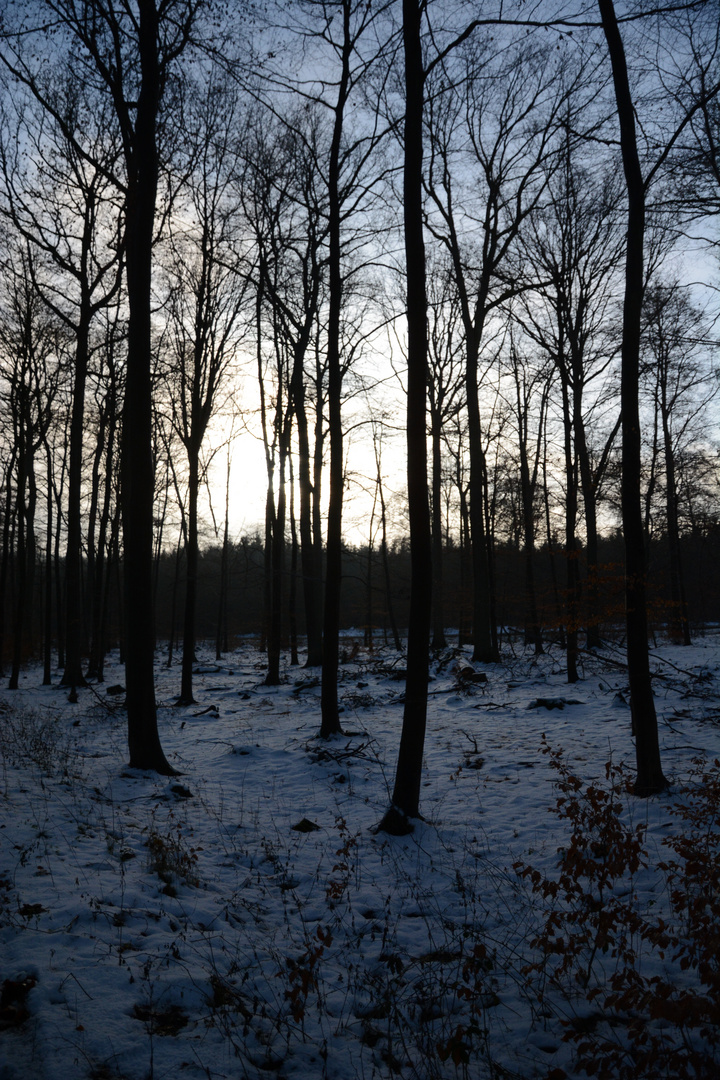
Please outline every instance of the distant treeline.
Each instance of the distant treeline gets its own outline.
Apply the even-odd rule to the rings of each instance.
[[[212,545],[201,550],[198,571],[197,638],[218,644],[220,654],[233,649],[240,637],[252,636],[262,650],[266,631],[265,595],[266,569],[263,538],[253,535],[228,544],[225,592],[221,592],[222,547]],[[381,552],[361,546],[343,548],[342,628],[356,629],[366,645],[394,642],[393,619],[401,637],[407,630],[411,554],[406,540],[389,545],[387,556],[389,598]],[[683,565],[686,569],[686,593],[691,624],[697,630],[720,619],[720,527],[682,538]],[[55,587],[64,580],[62,559],[51,574],[51,617],[47,622],[47,566],[39,560],[32,578],[32,602],[27,621],[28,633],[23,651],[25,659],[38,658],[50,649],[54,666],[64,666],[62,624],[56,616],[63,592]],[[180,660],[185,579],[184,555],[163,551],[155,560],[156,640],[173,662]],[[566,629],[565,555],[561,546],[542,546],[535,553],[535,575],[539,617],[545,641],[563,642]],[[522,630],[524,613],[524,554],[519,546],[498,543],[493,550],[497,626]],[[600,636],[613,637],[624,634],[623,545],[620,535],[601,538],[598,589],[601,599]],[[471,641],[471,581],[467,553],[451,543],[445,550],[446,623],[464,644]],[[662,635],[673,620],[668,581],[668,549],[664,537],[650,543],[650,624],[652,634]],[[289,650],[294,632],[303,641],[304,619],[300,570],[296,568],[293,588],[292,560],[289,551],[283,577],[283,646]],[[111,574],[107,598],[105,649],[122,647],[120,585],[122,567]],[[2,663],[6,666],[14,647],[12,615],[16,588],[12,566],[7,567]],[[578,622],[582,642],[588,619],[582,588]],[[83,561],[83,610],[89,613],[88,568]],[[579,554],[581,583],[590,590],[582,548]],[[91,632],[89,617],[83,635],[88,656]]]

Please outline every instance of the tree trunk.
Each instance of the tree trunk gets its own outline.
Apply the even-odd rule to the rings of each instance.
[[[474,336],[467,340],[467,366],[466,371],[469,451],[470,461],[470,540],[473,582],[473,660],[485,663],[497,662],[498,656],[493,641],[491,606],[491,590],[485,522],[485,457],[483,448],[479,404],[479,392],[477,372],[478,362],[477,346]]]
[[[159,740],[154,683],[153,528],[154,481],[152,451],[152,412],[151,271],[158,171],[156,128],[161,88],[158,54],[158,16],[154,0],[141,1],[138,34],[141,76],[126,199],[126,265],[129,317],[125,398],[123,411],[122,500],[124,555],[125,658],[130,766],[170,775],[175,772],[166,759]]]
[[[13,690],[18,689],[20,672],[24,649],[28,607],[28,558],[29,560],[27,529],[28,514],[25,495],[28,469],[26,457],[27,450],[25,445],[21,445],[18,457],[18,471],[15,496],[16,516],[16,546],[17,586],[15,598],[12,663],[8,689]],[[23,444],[27,442],[27,437],[23,432],[21,439]]]
[[[300,500],[300,530],[304,609],[308,651],[306,667],[320,666],[322,662],[322,635],[320,618],[321,582],[316,578],[317,562],[315,555],[312,522],[312,489],[310,477],[310,457],[307,415],[305,405],[304,367],[303,363],[308,341],[303,338],[296,344],[291,388],[298,436],[298,480]]]
[[[597,516],[595,488],[585,434],[584,422],[581,409],[576,402],[574,420],[576,453],[577,454],[585,518],[586,536],[586,562],[587,572],[585,601],[586,619],[586,645],[588,649],[597,649],[601,647],[598,582],[598,549]]]
[[[197,508],[199,481],[199,446],[191,441],[187,448],[189,465],[186,561],[186,585],[183,624],[183,648],[181,674],[181,689],[177,704],[181,706],[194,704],[193,689],[193,667],[195,660],[195,624],[196,616],[198,567],[199,561]]]
[[[62,502],[67,460],[67,446],[62,459],[60,481],[55,493],[57,526],[55,530],[54,545],[54,560],[57,571],[55,575],[57,655],[57,670],[64,670],[65,663],[64,574],[60,573],[61,557],[60,551],[62,512]]]
[[[297,582],[298,560],[298,540],[295,515],[294,482],[294,475],[292,461],[292,455],[289,454],[289,475],[290,487],[289,512],[291,539],[291,551],[290,574],[288,604],[289,626],[291,657],[290,662],[292,666],[299,666],[297,620]]]
[[[431,418],[432,470],[432,544],[433,592],[432,648],[436,650],[444,649],[447,644],[444,627],[443,543],[442,506],[441,416],[434,412]]]
[[[53,519],[52,459],[50,446],[46,442],[47,481],[46,510],[45,580],[44,585],[44,617],[43,646],[43,685],[47,686],[51,685],[52,636],[52,575]]]
[[[169,670],[173,666],[174,650],[176,641],[177,601],[181,575],[180,571],[182,554],[184,550],[183,533],[181,528],[178,538],[174,561],[174,568],[172,588],[168,642],[168,651],[166,665]]]
[[[81,582],[81,499],[85,390],[88,360],[88,342],[90,315],[90,297],[83,295],[77,328],[68,475],[67,536],[65,563],[65,666],[60,684],[73,688],[86,685],[82,670],[81,649],[83,614]]]
[[[381,502],[381,519],[382,529],[381,552],[385,585],[386,606],[387,616],[390,625],[394,646],[397,652],[401,652],[401,642],[399,634],[392,600],[391,585],[386,528],[386,520],[384,502]]]
[[[267,645],[268,662],[265,686],[275,686],[280,684],[280,670],[282,623],[282,603],[284,567],[285,529],[286,498],[285,493],[285,467],[286,451],[283,438],[281,437],[278,471],[277,498],[276,505],[272,504],[270,516],[271,534],[271,587],[270,620]]]
[[[624,50],[612,0],[597,0],[610,56],[621,137],[621,150],[628,195],[628,218],[621,365],[622,453],[622,513],[625,544],[625,575],[627,650],[632,719],[636,742],[637,776],[634,789],[636,794],[646,797],[668,786],[661,767],[657,721],[651,682],[647,634],[646,565],[641,503],[641,439],[639,415],[639,364],[644,270],[645,187],[642,176],[636,138],[634,111]]]
[[[224,651],[228,650],[227,617],[228,570],[229,550],[229,529],[230,455],[228,451],[228,459],[226,479],[225,508],[225,516],[221,556],[219,598],[218,605],[216,637],[216,660],[220,660]]]
[[[13,451],[8,463],[5,480],[5,499],[2,534],[2,557],[0,563],[0,677],[4,676],[4,654],[6,615],[7,581],[9,565],[11,560],[11,524],[13,520],[12,508],[13,494],[12,474],[15,455]]]
[[[94,594],[92,604],[92,617],[91,640],[88,673],[102,683],[106,643],[105,639],[106,625],[105,621],[108,592],[108,577],[111,565],[111,549],[112,537],[108,535],[112,527],[112,497],[115,460],[115,442],[116,430],[115,407],[116,403],[115,382],[115,374],[111,373],[112,385],[107,404],[108,425],[107,430],[107,444],[105,448],[104,489],[97,540],[97,553],[94,578]]]
[[[566,614],[566,650],[567,682],[572,684],[578,681],[577,659],[578,655],[579,585],[579,572],[577,542],[575,533],[577,518],[577,479],[572,432],[572,421],[570,413],[569,390],[567,380],[563,377],[562,385],[565,473],[566,483],[565,506]]]
[[[411,559],[411,586],[405,702],[399,753],[391,806],[383,818],[380,828],[395,835],[412,830],[411,820],[418,817],[427,710],[432,579],[431,527],[428,501],[426,428],[426,392],[428,341],[425,250],[423,231],[422,183],[424,78],[421,37],[422,0],[403,0],[403,34],[405,58],[404,217],[407,287],[408,355],[407,413],[407,464]]]
[[[327,521],[321,703],[321,737],[326,738],[341,731],[337,687],[339,658],[340,605],[342,572],[342,519],[344,479],[343,474],[342,385],[340,347],[340,326],[343,286],[341,262],[341,234],[340,151],[345,107],[350,84],[350,58],[351,52],[350,19],[351,0],[342,0],[343,34],[342,63],[335,112],[328,173],[328,239],[329,243],[328,264],[329,290],[327,362],[328,378],[328,405],[330,452],[328,514]]]
[[[525,570],[525,632],[524,637],[525,645],[532,645],[536,656],[543,653],[542,636],[538,619],[534,573],[535,543],[534,491],[531,484],[526,441],[522,432],[520,442],[521,486],[523,525],[523,554]]]
[[[672,608],[670,621],[673,637],[685,646],[692,645],[684,586],[680,546],[680,537],[678,515],[678,497],[675,464],[675,456],[669,422],[669,407],[664,399],[662,405],[662,417],[666,478],[666,504],[670,586]],[[665,395],[665,386],[663,386],[663,398]]]

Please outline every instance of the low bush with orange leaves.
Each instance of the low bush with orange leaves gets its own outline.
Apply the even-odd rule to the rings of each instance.
[[[558,776],[558,797],[552,811],[569,824],[569,838],[560,850],[557,873],[550,876],[521,861],[514,867],[544,904],[540,927],[531,944],[536,954],[524,970],[531,992],[543,1005],[550,999],[549,984],[561,994],[569,1010],[561,1019],[565,1041],[573,1044],[575,1068],[600,1080],[632,1080],[663,1077],[674,1080],[715,1080],[720,1073],[720,761],[695,760],[691,777],[667,809],[679,827],[662,841],[663,857],[654,864],[648,851],[646,824],[629,825],[623,812],[630,781],[622,767],[607,763],[605,783],[586,784],[573,774],[560,751],[544,747]],[[657,870],[660,885],[655,902],[641,899],[637,876],[649,867]],[[549,1074],[559,1080],[566,1074],[556,1067]]]

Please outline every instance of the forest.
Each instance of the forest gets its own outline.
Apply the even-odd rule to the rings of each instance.
[[[42,661],[45,684],[60,680],[73,699],[89,681],[102,680],[106,652],[118,645],[126,667],[130,765],[170,772],[158,738],[153,664],[163,641],[178,672],[178,704],[191,704],[198,640],[215,640],[218,660],[240,634],[253,634],[266,658],[266,685],[279,684],[283,650],[321,675],[321,734],[339,732],[338,679],[341,628],[362,627],[365,645],[408,637],[405,730],[393,803],[399,828],[415,817],[430,651],[445,648],[451,630],[477,663],[497,663],[510,626],[539,657],[548,641],[561,643],[569,684],[578,681],[579,656],[613,636],[626,642],[638,747],[638,791],[663,787],[647,656],[649,635],[690,645],[696,628],[718,619],[717,273],[719,26],[714,3],[661,6],[502,5],[477,13],[470,5],[310,0],[262,9],[210,0],[21,0],[5,9],[0,26],[0,404],[5,418],[1,445],[0,658],[13,690],[28,662]],[[249,438],[261,443],[266,470],[264,519],[255,532],[234,533],[252,483],[242,452]]]
[[[720,34],[717,0],[266,0],[12,0],[0,4],[0,815],[0,1079],[5,1080],[257,1080],[272,1075],[289,1080],[715,1080],[720,1069],[720,497],[718,409]]]

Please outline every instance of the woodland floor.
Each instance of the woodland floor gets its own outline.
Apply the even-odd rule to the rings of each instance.
[[[196,706],[175,708],[180,668],[157,667],[162,747],[181,775],[170,780],[126,768],[126,740],[121,669],[111,655],[104,684],[83,690],[76,705],[59,686],[40,687],[40,672],[28,669],[17,692],[0,691],[0,1080],[293,1078],[574,1077],[715,1077],[720,1059],[719,1003],[720,776],[720,636],[708,632],[689,648],[661,644],[652,655],[666,793],[644,802],[627,793],[635,762],[622,651],[583,656],[581,682],[567,686],[559,648],[536,658],[515,644],[499,666],[473,666],[486,683],[461,675],[471,653],[452,648],[433,660],[422,798],[423,820],[409,837],[395,838],[374,831],[388,805],[402,717],[403,659],[391,650],[346,648],[340,686],[345,734],[326,743],[318,739],[320,686],[312,671],[286,667],[281,687],[265,687],[263,659],[248,642],[216,664],[201,647],[195,680]]]

